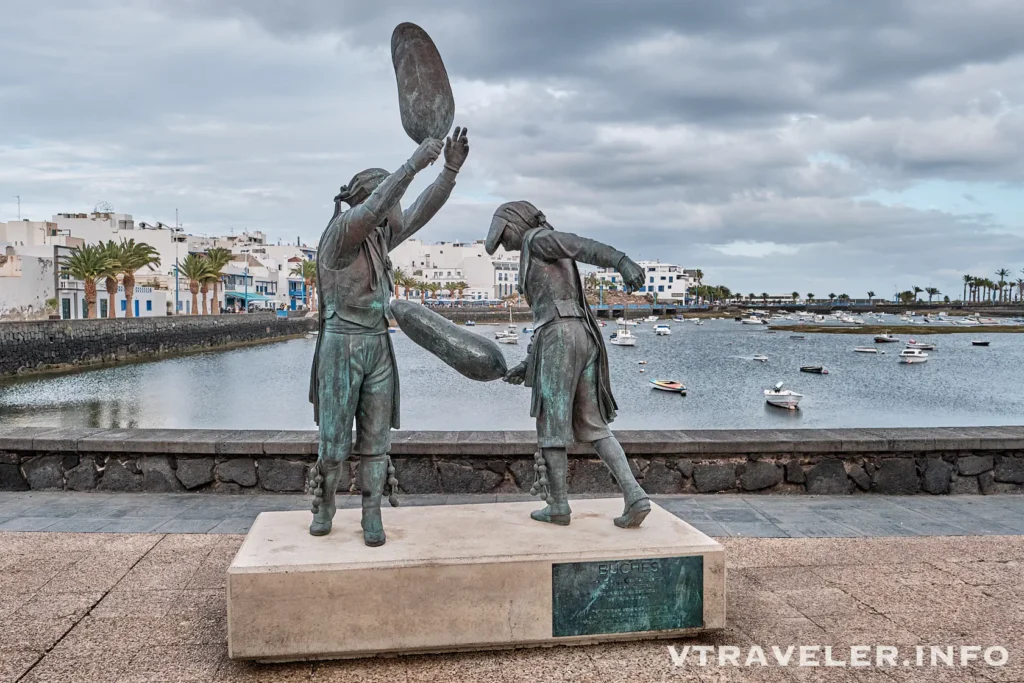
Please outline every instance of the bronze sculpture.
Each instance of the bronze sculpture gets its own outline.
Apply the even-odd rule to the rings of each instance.
[[[592,444],[624,493],[624,514],[613,521],[622,528],[638,527],[650,511],[650,500],[634,478],[621,446],[607,427],[617,408],[610,386],[606,349],[596,321],[586,301],[576,261],[617,269],[629,288],[638,289],[644,282],[644,270],[626,255],[603,243],[552,229],[542,212],[526,200],[504,203],[494,214],[485,247],[492,256],[499,245],[508,251],[520,251],[519,289],[532,309],[535,333],[526,360],[507,372],[505,382],[532,387],[531,416],[536,418],[539,449],[536,461],[537,482],[532,492],[543,494],[548,506],[531,514],[534,520],[568,526],[571,514],[567,496],[567,446],[575,441]]]
[[[398,377],[386,314],[394,286],[389,251],[425,225],[447,201],[469,149],[467,131],[457,127],[443,145],[445,165],[438,177],[404,213],[399,202],[416,173],[430,165],[442,152],[442,141],[427,137],[404,165],[393,173],[374,168],[357,173],[335,198],[335,212],[320,241],[317,265],[317,293],[320,329],[313,363],[309,396],[320,431],[319,457],[310,474],[310,486],[314,491],[312,536],[329,534],[336,509],[335,495],[343,463],[353,452],[358,453],[364,541],[369,546],[381,546],[386,540],[379,509],[386,482],[391,486],[391,503],[396,505],[394,470],[390,462],[390,428],[399,428],[399,392]],[[350,209],[342,212],[341,202],[349,203]],[[356,428],[355,444],[352,440],[353,420]]]

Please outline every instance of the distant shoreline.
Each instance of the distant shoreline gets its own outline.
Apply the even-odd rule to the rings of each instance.
[[[961,334],[1024,333],[1024,326],[996,326],[992,325],[976,326],[948,325],[941,326],[933,325],[859,325],[855,326],[823,325],[769,325],[768,329],[779,331],[785,331],[802,334],[819,333],[845,334],[852,335],[879,335],[887,332],[894,335],[921,335],[954,333]]]

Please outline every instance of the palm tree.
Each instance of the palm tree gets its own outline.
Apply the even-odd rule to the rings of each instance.
[[[419,291],[421,299],[421,304],[425,304],[425,300],[427,292],[427,284],[424,280],[413,279],[413,287]]]
[[[813,301],[814,297],[814,294],[812,293],[808,293],[806,297],[807,301],[809,302]]]
[[[873,299],[875,295],[874,291],[869,290],[867,293],[869,298],[869,304],[873,302]]]
[[[469,284],[464,281],[457,281],[454,285],[457,292],[459,300],[463,299],[464,294],[465,290],[469,288]]]
[[[190,315],[197,315],[198,301],[197,296],[200,291],[200,284],[210,275],[209,262],[204,256],[192,253],[187,256],[179,265],[179,272],[189,280],[189,289],[192,296],[191,311]],[[204,300],[204,310],[205,308],[205,298]]]
[[[791,294],[792,301],[795,303],[797,302],[799,298],[799,294],[797,291],[793,291]]]
[[[449,299],[455,299],[455,293],[457,290],[457,284],[454,282],[445,282],[442,288],[443,289],[449,292]]]
[[[942,292],[934,287],[928,287],[924,290],[928,295],[929,305],[932,301],[933,297],[938,295]]]
[[[316,281],[316,262],[313,260],[304,260],[299,263],[295,264],[289,274],[303,278],[307,301],[306,302],[309,310],[314,310],[315,304],[316,291],[314,285]]]
[[[140,269],[149,265],[160,266],[160,260],[159,253],[151,246],[145,243],[136,243],[133,238],[122,242],[121,249],[121,264],[123,271],[123,283],[126,301],[126,312],[125,317],[133,317],[133,302],[135,282],[135,273]]]
[[[1011,273],[1007,268],[1002,268],[996,271],[996,275],[1000,278],[999,283],[999,300],[1003,302],[1003,291],[1007,283],[1006,284],[1005,278]]]
[[[963,293],[964,291],[963,301],[967,302],[967,293],[968,287],[972,287],[973,281],[973,276],[966,274],[962,276],[964,286]]]
[[[116,318],[116,310],[115,306],[118,283],[118,275],[122,272],[121,251],[122,253],[121,245],[109,239],[107,242],[98,246],[103,252],[107,260],[107,266],[102,275],[105,279],[105,287],[108,294],[108,303],[107,318]]]
[[[828,296],[830,303],[833,303],[833,305],[836,298],[836,294],[834,293],[830,293]]]
[[[426,284],[426,289],[430,294],[430,298],[437,300],[437,292],[443,288],[439,283],[432,282]]]
[[[99,316],[96,305],[97,291],[96,280],[106,272],[108,265],[107,256],[104,249],[99,245],[86,245],[81,247],[75,247],[69,255],[61,257],[61,271],[73,278],[84,282],[87,311],[87,318],[94,319]]]
[[[766,292],[762,292],[761,297],[762,301],[764,305],[767,305],[768,294]]]
[[[1018,302],[1024,301],[1024,279],[1018,278],[1015,283],[1018,289]]]
[[[232,259],[232,253],[228,249],[216,247],[208,250],[206,256],[211,272],[211,280],[213,287],[213,298],[211,306],[211,313],[214,315],[220,315],[219,296],[219,287],[223,277],[223,269]]]
[[[406,272],[397,266],[394,266],[394,270],[391,271],[391,282],[394,283],[394,298],[398,299],[398,287],[404,287],[404,282],[406,282]]]
[[[914,296],[913,301],[918,301],[918,295],[925,290],[917,286],[912,287],[913,293]]]

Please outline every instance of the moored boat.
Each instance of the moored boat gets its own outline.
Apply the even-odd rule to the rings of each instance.
[[[654,333],[658,336],[667,336],[671,334],[671,328],[666,324],[656,324],[653,329]]]
[[[990,341],[986,340],[972,340],[971,344],[974,346],[985,347],[989,346]]]
[[[783,389],[783,382],[778,382],[773,389],[764,391],[766,402],[771,405],[788,409],[793,410],[797,409],[803,395],[788,389]]]
[[[928,354],[918,349],[905,349],[900,352],[899,357],[900,362],[906,364],[913,364],[926,362],[928,359]]]
[[[881,335],[877,335],[873,338],[875,343],[891,343],[898,342],[901,340],[887,331]]]
[[[907,343],[907,348],[912,349],[917,349],[925,351],[930,351],[935,350],[936,346],[934,343],[919,342],[913,339],[909,339]]]
[[[813,374],[828,374],[828,370],[821,366],[801,366],[799,371]]]
[[[858,353],[875,354],[879,353],[877,349],[873,347],[855,347],[853,350]]]
[[[686,387],[680,382],[672,380],[650,380],[652,388],[663,391],[675,393],[679,393],[685,395],[686,391]]]
[[[769,360],[767,356],[762,354],[758,354],[754,356],[753,355],[753,360],[761,362],[766,362]]]

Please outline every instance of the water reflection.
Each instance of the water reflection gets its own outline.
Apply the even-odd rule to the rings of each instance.
[[[928,337],[939,345],[926,364],[910,366],[898,364],[896,343],[885,347],[886,355],[853,354],[852,347],[871,344],[870,336],[809,334],[804,342],[731,321],[711,321],[703,326],[674,322],[672,336],[655,338],[650,325],[639,327],[637,348],[609,347],[610,366],[619,415],[613,426],[620,429],[835,427],[876,427],[1020,424],[1024,415],[1024,334],[993,334],[990,348],[971,347],[971,334],[947,334]],[[306,393],[314,340],[300,339],[280,343],[0,384],[0,424],[140,428],[315,429]],[[531,429],[528,389],[499,382],[479,383],[462,377],[399,334],[394,339],[402,380],[402,428],[407,429]],[[798,412],[766,406],[762,392],[779,381],[805,395]],[[677,379],[688,386],[687,397],[651,390],[651,379]],[[511,365],[525,357],[527,337],[519,346],[501,346]],[[825,365],[829,375],[799,373],[800,365]],[[475,332],[492,337],[498,327],[480,325]],[[751,360],[756,353],[769,356],[766,364]]]

